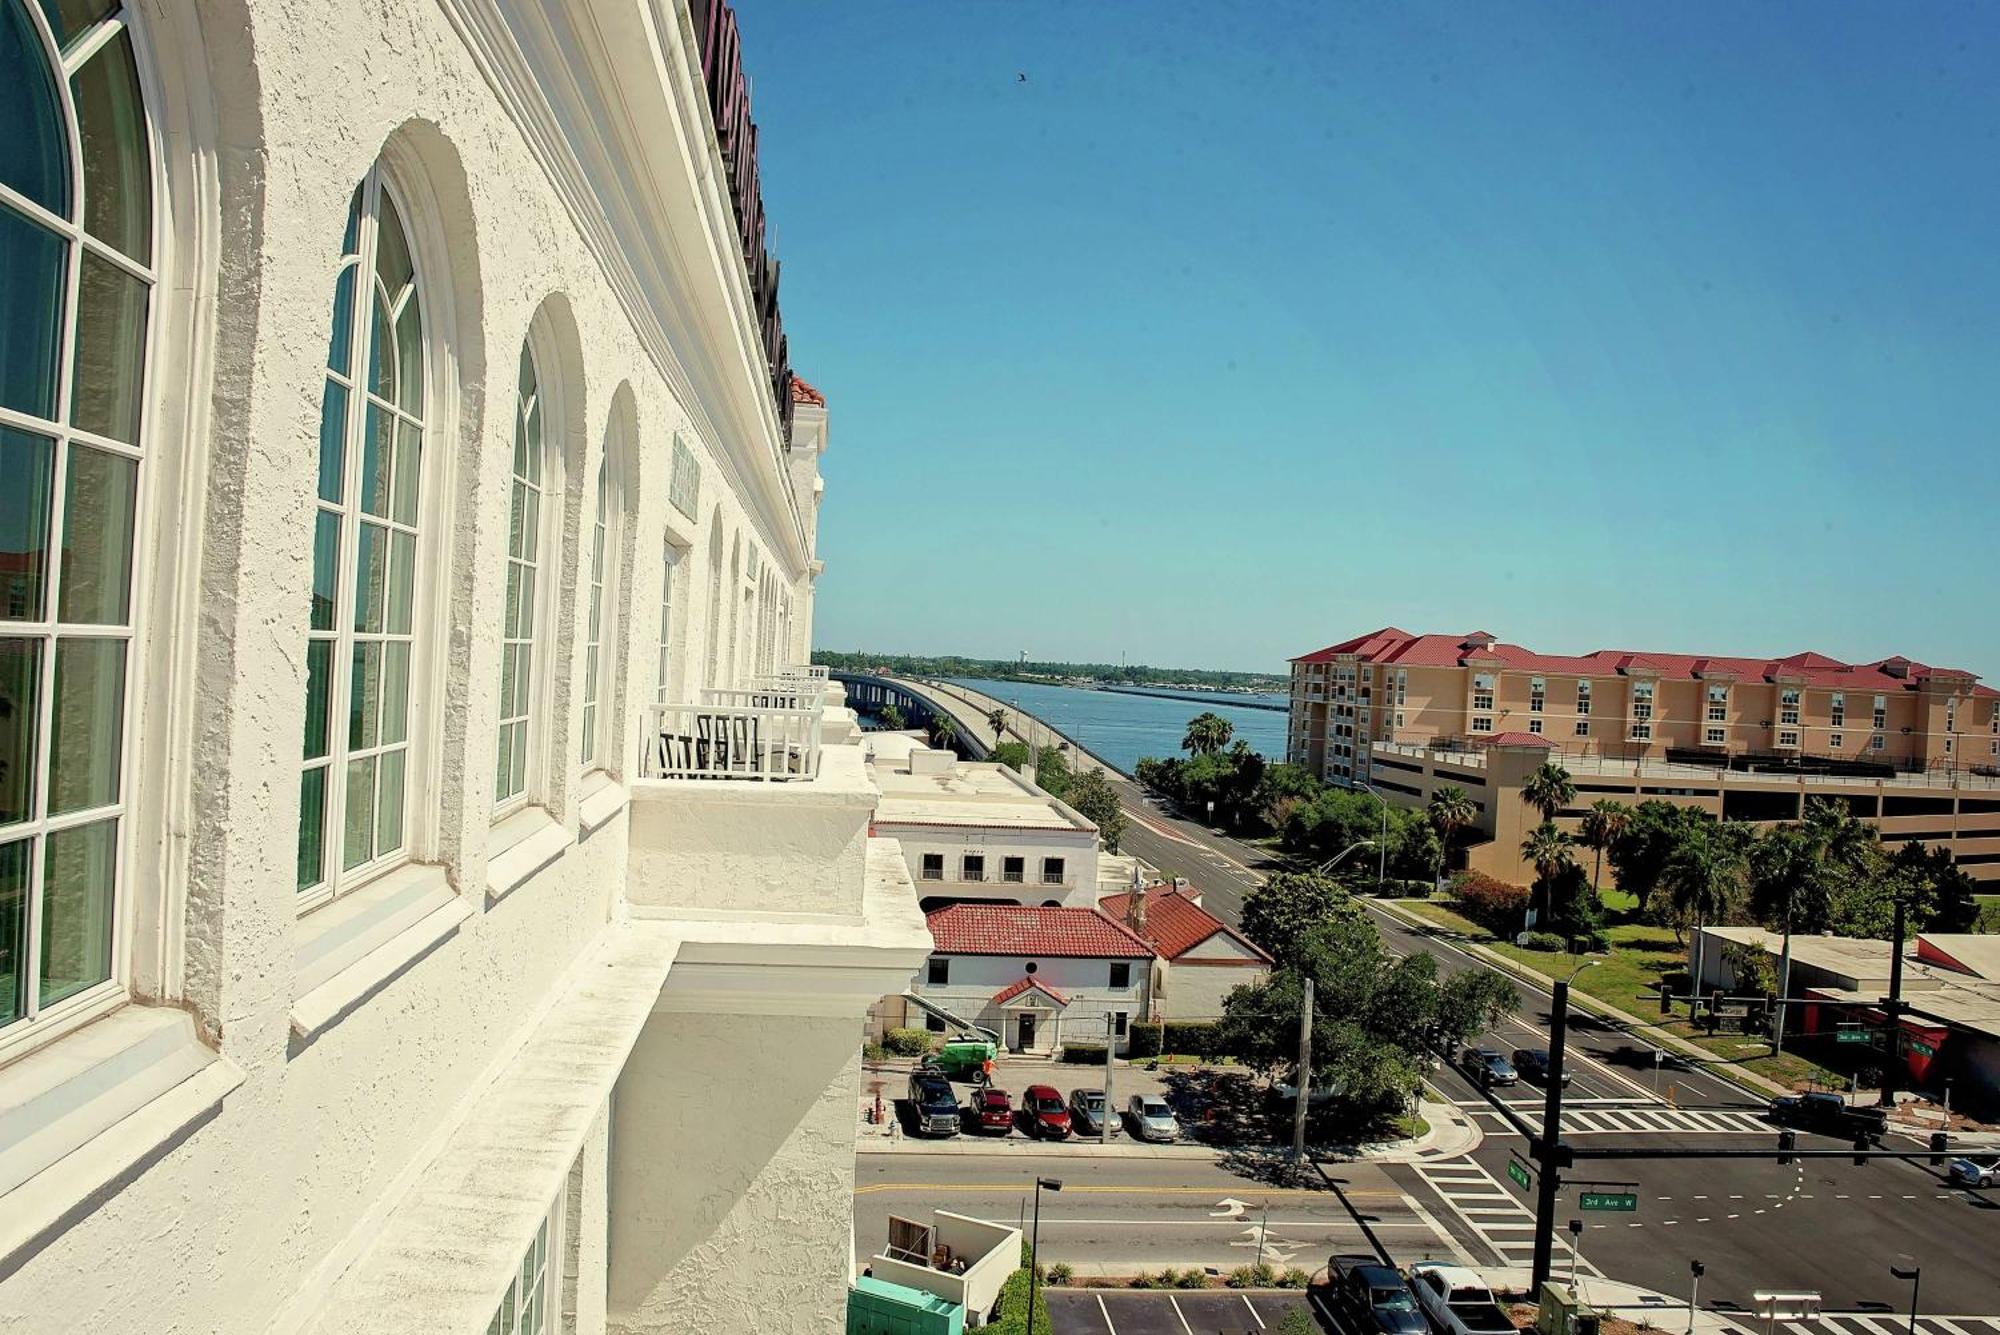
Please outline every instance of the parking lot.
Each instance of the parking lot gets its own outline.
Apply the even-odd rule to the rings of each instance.
[[[1291,1311],[1310,1311],[1306,1294],[1245,1293],[1221,1291],[1046,1290],[1053,1335],[1256,1335],[1275,1326]]]

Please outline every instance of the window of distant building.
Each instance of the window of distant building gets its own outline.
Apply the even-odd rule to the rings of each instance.
[[[1574,730],[1575,736],[1588,736],[1590,729],[1589,721],[1585,719],[1580,719],[1575,722]]]
[[[1704,743],[1711,745],[1720,745],[1724,744],[1726,736],[1725,730],[1721,728],[1707,728],[1704,732]]]
[[[1528,729],[1531,734],[1540,735],[1543,731],[1543,719],[1539,717],[1530,717],[1528,725]]]
[[[1794,748],[1799,745],[1799,732],[1795,729],[1781,729],[1778,734],[1778,746],[1783,747]]]
[[[1781,725],[1797,725],[1800,721],[1800,707],[1801,692],[1795,688],[1783,688],[1780,695],[1780,714],[1779,721]]]
[[[1536,677],[1531,679],[1530,686],[1530,698],[1529,705],[1531,713],[1540,713],[1544,711],[1546,695],[1546,683],[1544,678]]]
[[[1399,706],[1406,705],[1407,675],[1406,670],[1398,669],[1395,678],[1395,703]]]
[[[1008,883],[1020,883],[1024,881],[1025,859],[1019,856],[1005,856],[1002,862],[1002,881]]]
[[[1631,738],[1637,740],[1650,740],[1652,736],[1652,725],[1649,721],[1635,720],[1631,727]]]
[[[1886,728],[1886,697],[1881,695],[1873,696],[1872,713],[1872,727],[1878,731]]]
[[[1882,734],[1876,733],[1871,736],[1869,746],[1869,750],[1879,751],[1885,749],[1885,739]]]
[[[1837,752],[1843,749],[1844,740],[1842,734],[1838,732],[1830,733],[1829,740],[1829,746],[1830,750]]]
[[[1475,674],[1472,685],[1472,709],[1476,711],[1491,711],[1494,706],[1494,678],[1489,674]]]
[[[931,956],[927,962],[926,983],[935,986],[947,985],[949,981],[950,959],[944,956]]]
[[[1830,723],[1837,728],[1844,725],[1845,715],[1844,694],[1839,692],[1833,692],[1830,698]]]
[[[1483,715],[1475,715],[1471,720],[1471,731],[1475,733],[1490,733],[1493,729],[1493,721],[1491,717]]]
[[[984,857],[980,854],[966,854],[962,860],[962,871],[961,880],[968,882],[980,882],[984,880]]]
[[[926,880],[942,880],[944,873],[944,856],[940,853],[926,853],[922,855],[921,868],[921,879]]]
[[[1064,859],[1060,857],[1049,857],[1042,860],[1042,883],[1047,884],[1060,884],[1064,882],[1066,869]]]
[[[1109,987],[1116,989],[1130,987],[1130,962],[1117,961],[1110,964],[1109,979]]]
[[[1632,689],[1632,717],[1636,720],[1650,720],[1653,716],[1655,685],[1648,681],[1634,682]]]
[[[1591,711],[1591,692],[1592,688],[1590,680],[1580,680],[1577,685],[1577,694],[1576,711],[1578,715],[1583,716],[1589,715]]]
[[[1728,697],[1728,686],[1711,684],[1706,689],[1706,721],[1716,723],[1726,722]]]

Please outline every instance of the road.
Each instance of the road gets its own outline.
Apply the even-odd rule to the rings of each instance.
[[[1583,1220],[1581,1268],[1674,1294],[1685,1292],[1690,1260],[1704,1261],[1703,1305],[1747,1310],[1756,1290],[1804,1290],[1822,1293],[1826,1309],[1865,1313],[1907,1308],[1909,1287],[1889,1274],[1890,1265],[1922,1264],[1924,1308],[1935,1313],[2000,1314],[2000,1194],[1952,1191],[1928,1163],[1878,1160],[1857,1168],[1844,1157],[1778,1165],[1771,1159],[1647,1159],[1579,1163],[1567,1176],[1637,1192],[1639,1209],[1630,1214],[1579,1212],[1573,1186],[1564,1190],[1559,1218]],[[1487,1094],[1448,1067],[1433,1076],[1439,1091],[1478,1119],[1488,1138],[1471,1156],[1413,1165],[1328,1165],[1363,1197],[1355,1213],[1381,1213],[1378,1239],[1399,1264],[1422,1258],[1442,1245],[1431,1221],[1447,1231],[1451,1245],[1479,1264],[1526,1266],[1532,1245],[1532,1197],[1506,1175],[1527,1144],[1497,1103],[1537,1130],[1542,1094],[1528,1085]],[[1758,1116],[1764,1101],[1713,1074],[1661,1062],[1656,1047],[1620,1026],[1571,1010],[1564,1136],[1579,1149],[1715,1150],[1775,1147],[1776,1128]],[[1234,925],[1245,894],[1277,867],[1267,851],[1162,808],[1130,780],[1114,780],[1131,821],[1124,848],[1199,887],[1210,910]],[[1230,1239],[1171,1224],[1169,1198],[1096,1196],[1117,1205],[1079,1218],[1137,1217],[1136,1229],[1082,1224],[1093,1255],[1159,1258],[1177,1235],[1207,1264]],[[1428,951],[1444,972],[1489,967],[1442,930],[1413,925],[1364,899],[1391,952]],[[1546,992],[1522,986],[1523,1006],[1481,1040],[1503,1050],[1547,1046],[1552,1001]],[[1295,1226],[1300,1241],[1349,1246],[1360,1229],[1331,1208],[1294,1204],[1273,1212]],[[2000,1335],[2000,1318],[1981,1317],[1937,1335]],[[1863,1315],[1843,1335],[1893,1335],[1890,1328]],[[1837,1148],[1842,1142],[1801,1134],[1800,1148]],[[1223,1183],[1214,1174],[1193,1181],[1199,1198]],[[1558,1274],[1568,1269],[1567,1236],[1557,1235]],[[1018,1194],[983,1200],[1002,1214]],[[1181,1182],[1189,1165],[1176,1163],[1164,1183]],[[1025,1181],[1031,1168],[1016,1159],[1007,1168]],[[1815,1335],[1805,1324],[1785,1335]],[[1894,1137],[1889,1148],[1917,1148]]]

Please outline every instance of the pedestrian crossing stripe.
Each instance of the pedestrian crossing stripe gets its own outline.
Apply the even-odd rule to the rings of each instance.
[[[1905,1335],[1909,1328],[1908,1317],[1885,1312],[1830,1312],[1808,1321],[1783,1321],[1776,1323],[1776,1329],[1786,1335]],[[1918,1335],[2000,1335],[2000,1315],[1920,1315],[1916,1322]]]
[[[1475,1235],[1489,1247],[1503,1266],[1527,1265],[1533,1257],[1535,1217],[1475,1160],[1465,1158],[1444,1163],[1418,1163],[1409,1165]],[[1603,1278],[1603,1273],[1586,1257],[1575,1258],[1577,1273],[1593,1278]],[[1553,1240],[1556,1257],[1575,1256],[1569,1238],[1559,1232]],[[1839,1335],[1867,1335],[1863,1332],[1843,1332]]]
[[[1677,1134],[1686,1135],[1748,1134],[1773,1135],[1776,1131],[1761,1113],[1733,1110],[1694,1110],[1638,1106],[1573,1108],[1565,1105],[1562,1123],[1564,1136]],[[1494,1122],[1510,1125],[1499,1111],[1490,1107],[1471,1111]],[[1518,1114],[1528,1125],[1539,1131],[1541,1117],[1523,1111]]]

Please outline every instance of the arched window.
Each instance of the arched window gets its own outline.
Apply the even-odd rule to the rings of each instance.
[[[0,735],[0,1032],[23,1020],[60,1018],[120,989],[118,937],[127,897],[125,754],[133,629],[133,566],[145,437],[143,403],[156,270],[152,144],[131,35],[118,3],[46,5],[0,0],[0,254]]]
[[[604,670],[603,639],[613,611],[607,604],[606,566],[610,555],[610,523],[611,519],[609,446],[607,439],[607,459],[599,463],[595,513],[590,552],[584,694],[581,723],[581,762],[586,770],[602,765],[598,724],[600,696],[608,694],[603,682]]]
[[[542,383],[532,346],[524,344],[520,358],[513,454],[502,643],[502,663],[495,787],[496,814],[527,797],[541,711],[536,706],[536,637],[538,632],[543,518],[549,471]]]
[[[352,195],[337,278],[320,423],[297,886],[307,908],[406,858],[414,657],[419,653],[416,562],[421,537],[427,358],[421,291],[402,215],[379,163]]]
[[[710,585],[707,620],[705,633],[707,656],[705,684],[711,687],[720,686],[721,652],[723,632],[724,540],[719,506],[711,519],[708,559]]]
[[[671,682],[672,613],[673,594],[679,555],[670,541],[663,544],[663,569],[661,586],[655,691],[655,703],[662,707],[672,703]]]

